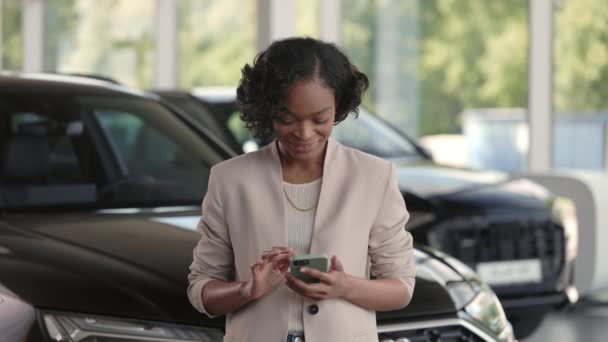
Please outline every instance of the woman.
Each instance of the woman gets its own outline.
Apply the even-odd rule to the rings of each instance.
[[[263,140],[274,135],[276,140],[259,151],[243,155],[215,165],[210,173],[208,190],[202,205],[202,217],[198,227],[203,236],[194,251],[194,260],[190,268],[188,297],[195,308],[211,317],[227,314],[225,341],[351,341],[378,341],[374,311],[399,309],[407,305],[413,294],[415,271],[412,255],[412,237],[403,228],[409,216],[397,184],[395,167],[389,162],[341,145],[330,137],[333,126],[355,112],[369,83],[367,77],[349,62],[348,58],[333,45],[309,38],[292,38],[275,42],[255,59],[253,65],[245,65],[237,94],[243,120],[258,139]],[[288,273],[289,259],[296,254],[331,254],[331,263],[328,273],[304,268],[302,272],[320,279],[320,283],[306,284]],[[370,270],[375,279],[367,279]]]

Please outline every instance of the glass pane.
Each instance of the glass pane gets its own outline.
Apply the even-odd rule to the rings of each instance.
[[[2,133],[3,147],[1,154],[3,162],[2,195],[0,199],[0,206],[4,208],[22,208],[36,206],[63,206],[61,207],[88,205],[95,203],[96,197],[96,183],[101,180],[97,177],[98,164],[94,163],[78,111],[72,99],[52,96],[38,96],[33,101],[31,95],[13,94],[9,92],[0,96],[3,118],[6,118],[7,129]]]
[[[0,1],[1,20],[1,44],[2,58],[0,64],[0,69],[17,71],[22,69],[22,44],[23,42],[21,29],[22,25],[21,24],[22,12],[21,1],[17,0],[6,0]]]
[[[112,99],[87,97],[80,100],[86,112],[92,113],[107,144],[105,153],[114,161],[117,175],[99,189],[99,197],[106,201],[107,205],[123,205],[128,202],[142,203],[179,201],[186,202],[195,200],[205,188],[210,166],[218,161],[218,157],[210,147],[202,143],[200,138],[164,108],[152,102],[126,99]]]
[[[370,154],[383,158],[399,159],[414,156],[418,154],[416,148],[398,131],[385,122],[370,114],[366,110],[361,110],[357,118],[351,116],[334,128],[331,136],[343,144],[363,151]]]
[[[606,170],[608,163],[608,37],[608,7],[604,0],[555,0],[554,27],[554,117],[553,166],[559,169],[573,169]]]
[[[402,132],[413,137],[421,137],[420,142],[430,149],[437,161],[446,164],[498,169],[519,169],[524,167],[527,151],[526,142],[521,140],[520,125],[524,122],[527,103],[527,60],[528,0],[487,1],[483,0],[344,0],[342,27],[343,47],[355,64],[370,77],[370,87],[363,104],[367,109],[390,122]],[[494,126],[502,123],[505,115],[513,119],[504,129],[505,133],[494,130]],[[510,164],[501,164],[493,156],[509,156]]]
[[[255,1],[223,0],[179,0],[178,5],[178,31],[179,87],[190,88],[196,86],[221,85],[228,85],[235,86],[241,77],[241,69],[245,63],[251,62],[256,52],[255,47],[255,36],[256,32],[255,17]]]
[[[97,74],[111,77],[127,85],[139,87],[150,87],[152,82],[154,39],[152,26],[155,8],[149,0],[46,0],[45,5],[44,42],[45,46],[44,69],[48,71]],[[108,15],[99,15],[104,12]]]
[[[319,34],[319,0],[298,0],[297,5],[297,18],[296,31],[298,36],[306,36],[316,38],[318,38]]]
[[[99,96],[80,97],[60,95],[37,96],[7,93],[0,97],[7,128],[2,137],[4,149],[0,152],[3,163],[3,191],[6,196],[0,196],[0,207],[62,206],[67,210],[71,206],[94,205],[99,207],[152,206],[182,204],[195,205],[200,203],[200,196],[205,192],[210,166],[222,160],[215,150],[204,142],[198,134],[158,103],[141,99]]]
[[[183,178],[185,183],[190,182],[198,185],[197,189],[202,188],[200,175],[208,173],[209,165],[205,163],[200,163],[190,158],[187,150],[175,142],[171,136],[155,127],[153,122],[146,122],[141,118],[131,113],[113,109],[100,109],[94,111],[96,117],[106,134],[119,162],[124,168],[124,176],[129,177],[152,177],[158,180],[173,181]]]

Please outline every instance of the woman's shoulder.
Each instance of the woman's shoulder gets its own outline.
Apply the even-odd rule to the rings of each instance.
[[[262,169],[269,166],[271,159],[267,150],[264,148],[257,151],[242,154],[220,162],[212,166],[213,172],[221,177],[243,177],[244,174],[249,174],[257,169]]]
[[[390,166],[391,162],[387,160],[381,158],[362,151],[339,143],[338,150],[338,154],[341,156],[345,163],[352,164],[355,166],[364,167],[367,169],[375,169],[381,172],[386,172]]]

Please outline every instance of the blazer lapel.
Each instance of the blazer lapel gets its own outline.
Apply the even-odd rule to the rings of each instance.
[[[270,221],[274,223],[270,230],[270,238],[273,242],[271,247],[276,246],[288,246],[288,233],[286,225],[285,209],[283,184],[282,179],[282,169],[278,150],[276,144],[275,140],[264,148],[264,159],[263,164],[268,166],[265,171],[267,183],[267,188],[270,193],[269,199],[272,203],[264,203],[263,207],[272,208],[267,214],[276,216]]]
[[[332,138],[329,138],[323,168],[323,172],[321,188],[318,202],[314,221],[313,234],[310,250],[310,253],[315,254],[327,252],[324,247],[319,245],[325,234],[321,234],[324,227],[329,227],[329,220],[332,216],[332,214],[336,208],[334,204],[339,203],[339,193],[336,187],[340,182],[340,170],[336,162],[336,152],[339,147],[339,143]]]

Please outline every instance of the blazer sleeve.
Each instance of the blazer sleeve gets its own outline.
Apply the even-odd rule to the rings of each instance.
[[[370,233],[368,252],[371,260],[371,274],[377,278],[399,278],[408,289],[410,297],[404,301],[408,303],[413,293],[415,282],[415,264],[413,256],[413,240],[411,234],[404,229],[410,215],[407,210],[403,196],[399,190],[395,166],[391,162],[388,180],[380,209]]]
[[[221,185],[214,173],[218,172],[212,167],[210,173],[207,192],[202,203],[202,215],[196,229],[201,233],[201,237],[193,252],[193,261],[189,268],[190,272],[188,276],[189,284],[187,291],[188,297],[194,308],[212,318],[216,316],[206,311],[202,298],[202,290],[209,281],[214,280],[230,281],[234,279],[234,256],[231,241],[222,206]]]

